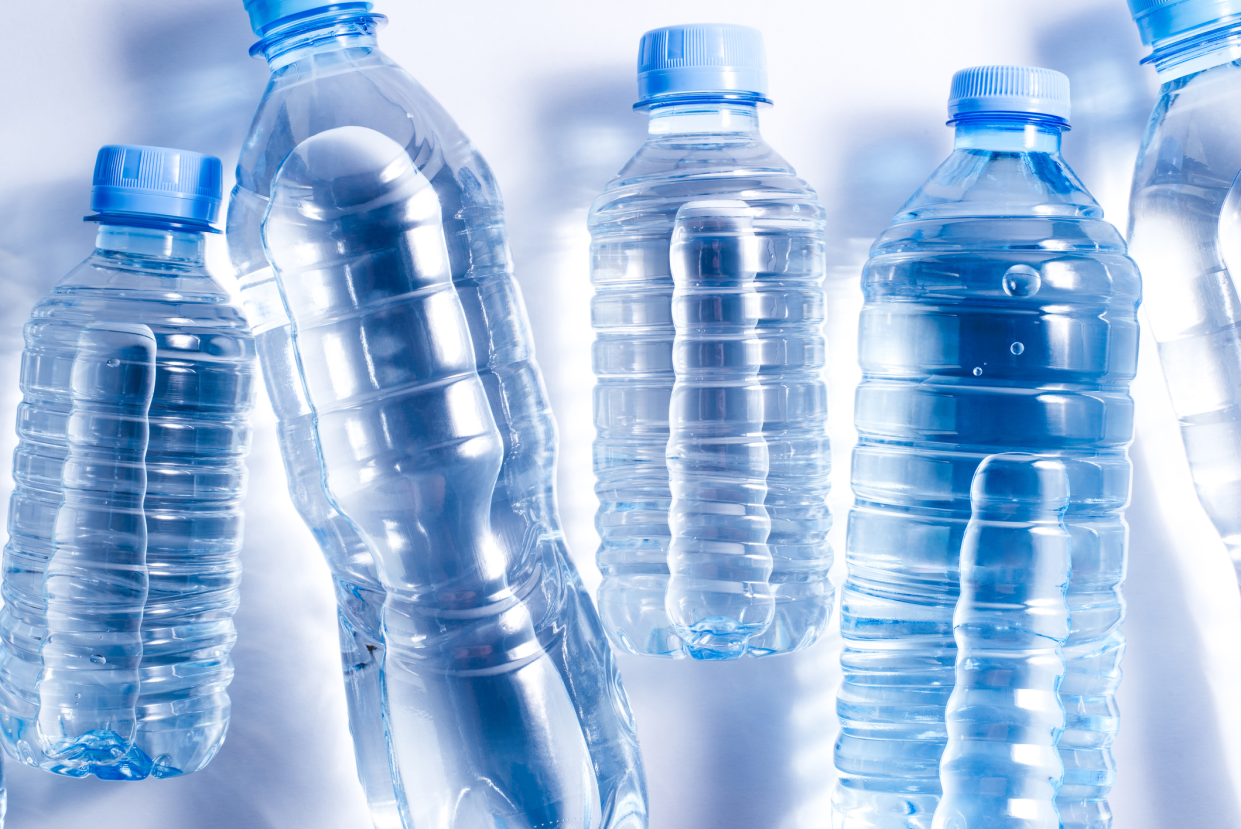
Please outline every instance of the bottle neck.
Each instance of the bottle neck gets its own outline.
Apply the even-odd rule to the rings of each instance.
[[[184,230],[116,225],[101,223],[97,230],[96,253],[107,257],[140,258],[170,262],[192,266],[203,266],[205,259],[205,233]]]
[[[649,113],[648,137],[672,135],[699,134],[759,134],[757,105],[750,103],[701,102],[663,105],[652,108]]]
[[[276,28],[251,48],[251,56],[263,55],[273,72],[306,57],[351,49],[377,49],[377,33],[386,21],[385,16],[358,10],[342,11],[338,10],[294,21]]]
[[[977,150],[993,152],[1037,153],[1060,153],[1062,132],[1068,126],[1064,122],[1042,116],[1025,117],[1006,113],[987,113],[958,117],[953,123],[956,127],[954,150]]]
[[[1241,59],[1241,15],[1233,15],[1210,23],[1170,41],[1155,41],[1151,55],[1141,63],[1154,63],[1160,80],[1163,84],[1213,67]]]

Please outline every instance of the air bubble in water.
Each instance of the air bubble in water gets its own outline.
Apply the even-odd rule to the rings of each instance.
[[[90,657],[90,661],[95,664],[106,664],[106,658],[101,655],[93,655]]]
[[[106,366],[113,368],[117,367],[119,364],[119,360],[115,358],[111,358],[106,361]]]
[[[1015,355],[1021,355],[1024,351],[1024,345],[1020,342],[1014,342],[1010,347],[1010,351]]]
[[[1041,286],[1041,278],[1037,270],[1027,265],[1015,265],[1007,270],[1003,278],[1003,287],[1008,296],[1019,297],[1028,297],[1037,293]]]
[[[980,376],[984,373],[981,367],[975,367],[973,370],[973,375],[976,377]]]

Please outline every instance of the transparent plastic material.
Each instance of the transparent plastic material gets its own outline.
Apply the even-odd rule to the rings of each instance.
[[[148,413],[152,401],[156,369],[156,341],[149,326],[92,322],[82,330],[70,374],[71,407],[66,427],[67,451],[62,478],[63,501],[56,515],[52,554],[45,566],[43,585],[48,630],[41,651],[43,670],[39,680],[39,731],[45,751],[68,765],[106,764],[125,755],[133,748],[142,646],[141,623],[150,585],[146,557],[148,535],[143,504],[147,486],[145,462],[149,439]]]
[[[955,151],[903,208],[874,246],[862,281],[866,300],[860,321],[859,351],[863,374],[854,409],[859,439],[853,462],[854,508],[850,516],[847,579],[841,603],[843,683],[837,699],[842,732],[836,747],[838,821],[848,829],[929,828],[940,793],[939,765],[947,738],[944,716],[954,682],[956,650],[951,623],[959,594],[959,551],[970,513],[970,481],[988,454],[1030,451],[1060,459],[1067,469],[1071,496],[1063,521],[1072,538],[1072,568],[1067,597],[1072,619],[1060,697],[1068,715],[1058,748],[1066,772],[1057,803],[1065,829],[1105,829],[1112,821],[1106,799],[1115,775],[1111,747],[1118,725],[1115,693],[1120,677],[1127,529],[1121,516],[1129,494],[1132,401],[1127,390],[1136,370],[1140,279],[1120,236],[1059,155],[1060,124],[992,114],[958,121]]]
[[[1224,542],[1236,568],[1241,571],[1241,307],[1234,269],[1241,270],[1241,262],[1224,260],[1230,245],[1241,239],[1241,214],[1223,208],[1241,168],[1241,63],[1227,62],[1164,82],[1140,151],[1131,192],[1129,237],[1133,256],[1142,268],[1147,299],[1145,308],[1181,431],[1198,497]],[[1234,49],[1239,38],[1235,32],[1231,40]],[[1164,67],[1175,75],[1178,65]]]
[[[97,250],[36,306],[26,328],[14,477],[0,619],[0,722],[5,749],[22,762],[66,775],[124,779],[174,776],[200,769],[223,743],[229,715],[230,650],[236,637],[231,617],[237,606],[246,454],[249,448],[254,346],[243,319],[203,267],[203,233],[177,230],[100,225]]]
[[[568,555],[554,502],[555,432],[511,265],[498,189],[484,161],[434,98],[376,47],[377,17],[360,11],[333,11],[277,29],[255,48],[266,56],[273,74],[242,152],[228,218],[229,249],[254,330],[268,392],[278,417],[282,451],[294,503],[314,533],[335,577],[349,714],[359,774],[377,828],[412,827],[426,793],[472,779],[512,757],[518,745],[496,747],[517,712],[505,705],[535,706],[535,697],[515,695],[518,688],[539,688],[550,710],[532,719],[526,738],[550,740],[531,756],[544,758],[553,745],[571,746],[562,703],[569,705],[589,758],[593,785],[575,777],[572,798],[564,787],[581,757],[571,748],[555,775],[522,777],[521,763],[471,795],[474,807],[513,828],[544,814],[564,820],[575,797],[599,810],[593,826],[633,829],[646,826],[644,782],[631,713],[597,616]],[[375,541],[372,519],[349,511],[389,509],[383,487],[418,468],[376,473],[373,505],[342,500],[334,488],[356,459],[329,453],[324,420],[316,420],[313,378],[299,361],[290,317],[308,297],[281,295],[259,233],[278,169],[306,139],[343,127],[365,127],[400,146],[435,197],[439,218],[397,244],[386,225],[349,224],[347,241],[379,288],[401,256],[431,271],[430,257],[441,256],[464,321],[473,366],[501,443],[501,462],[488,503],[488,528],[453,529],[473,539],[454,566],[476,559],[486,564],[487,593],[471,598],[524,649],[519,657],[500,651],[495,685],[462,678],[450,695],[451,675],[417,688],[414,644],[385,638],[383,626],[415,624],[390,607],[407,601],[433,573],[386,571],[389,539]],[[417,366],[399,363],[405,353],[426,361],[461,337],[448,331],[445,343],[411,340],[413,331],[387,333],[390,351],[369,350],[363,327],[343,328],[336,361],[364,351],[372,362],[348,363],[357,389]],[[360,326],[372,313],[361,296],[340,308]],[[372,236],[378,246],[399,249],[386,260],[362,255]],[[442,819],[444,826],[474,826],[478,811]],[[401,525],[415,527],[421,507],[412,501]],[[395,438],[416,440],[421,425],[408,422]],[[525,817],[505,811],[501,794],[527,809]],[[393,297],[392,313],[416,303],[416,297]],[[447,734],[453,723],[473,723],[474,731]],[[535,803],[533,791],[546,783],[545,804]],[[424,564],[432,569],[454,559],[442,555]],[[321,238],[305,254],[322,256]],[[335,293],[323,302],[347,302]],[[421,739],[423,757],[411,748]],[[350,386],[331,391],[347,397]]]
[[[1064,769],[1055,747],[1065,724],[1065,712],[1057,694],[1065,669],[1062,647],[1069,633],[1069,609],[1065,598],[1071,562],[1071,539],[1061,520],[1068,503],[1069,482],[1062,462],[1014,453],[987,457],[975,472],[971,489],[972,516],[963,536],[960,558],[960,594],[952,620],[957,648],[955,683],[946,711],[948,742],[939,767],[943,796],[935,812],[934,829],[1061,829],[1055,802]]]
[[[631,653],[667,657],[728,658],[789,652],[813,643],[828,623],[833,603],[827,500],[830,478],[823,340],[824,212],[811,189],[760,136],[755,105],[706,100],[654,108],[647,142],[597,199],[591,211],[596,430],[594,454],[599,510],[600,613],[613,644]],[[744,461],[746,486],[709,499],[671,490],[670,473],[684,482],[707,469],[709,443],[728,432],[762,450]],[[692,201],[738,202],[746,212],[720,234],[687,214],[675,246],[673,236],[679,211]],[[750,512],[755,525],[711,551],[711,533],[725,529],[707,514],[734,500]],[[708,414],[694,411],[691,395],[702,395],[709,384],[736,389],[736,402]],[[676,546],[669,520],[674,498],[699,499],[692,513],[680,513]],[[685,453],[696,443],[698,473],[685,465]],[[746,570],[716,574],[712,567],[726,560]],[[670,555],[679,581],[670,595]],[[674,413],[673,388],[680,381],[683,387]]]
[[[377,571],[386,593],[383,620],[387,649],[383,668],[391,747],[412,826],[437,825],[451,813],[454,826],[598,826],[598,790],[576,711],[544,645],[560,632],[532,624],[548,612],[541,562],[497,543],[491,528],[491,498],[501,466],[503,443],[478,372],[463,308],[453,287],[438,197],[401,146],[372,129],[344,127],[313,135],[297,146],[275,178],[262,236],[290,317],[295,358],[315,423],[314,435],[326,474],[326,494],[376,554]]]

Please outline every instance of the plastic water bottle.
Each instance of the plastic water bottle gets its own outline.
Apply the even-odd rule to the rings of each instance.
[[[1110,827],[1107,797],[1115,773],[1110,749],[1118,724],[1114,694],[1120,679],[1126,535],[1121,513],[1128,499],[1133,405],[1127,389],[1136,369],[1140,278],[1120,236],[1058,153],[1069,110],[1067,77],[1049,70],[1020,67],[976,67],[954,75],[948,110],[956,129],[955,151],[906,204],[874,246],[863,279],[866,302],[860,319],[859,352],[864,378],[857,392],[855,414],[859,440],[852,467],[856,504],[850,516],[847,581],[842,598],[843,682],[837,701],[842,732],[836,747],[838,818],[847,829],[929,828],[940,793],[939,765],[947,738],[944,714],[954,683],[956,652],[951,623],[959,592],[958,554],[970,513],[969,488],[978,464],[988,455],[1021,450],[1056,457],[1067,466],[1071,497],[1063,520],[1072,538],[1072,568],[1067,598],[1072,617],[1060,697],[1068,715],[1058,746],[1065,770],[1057,804],[1065,829]]]
[[[204,239],[220,206],[221,168],[218,159],[183,150],[111,145],[99,151],[91,201],[99,227],[96,251],[35,307],[25,334],[13,492],[3,567],[3,611],[0,615],[0,733],[7,751],[22,762],[66,775],[124,779],[177,776],[203,767],[221,746],[228,725],[233,612],[237,608],[245,469],[253,379],[253,343],[242,317],[203,267]]]
[[[313,412],[329,496],[377,554],[378,571],[387,595],[383,616],[387,652],[383,669],[392,748],[413,826],[436,825],[451,813],[457,826],[598,826],[599,800],[588,749],[568,692],[540,640],[531,618],[546,612],[539,561],[497,543],[491,528],[491,498],[501,466],[504,445],[478,374],[464,310],[453,286],[438,196],[401,145],[367,127],[343,127],[317,134],[299,144],[274,179],[262,237],[289,313],[297,365]]]
[[[376,827],[412,827],[411,809],[431,808],[432,803],[413,804],[409,786],[416,777],[433,774],[448,787],[465,773],[423,757],[409,762],[406,746],[427,733],[389,733],[397,720],[383,688],[403,679],[386,676],[389,657],[398,664],[400,677],[414,676],[408,653],[391,654],[383,625],[406,623],[382,608],[408,599],[386,589],[416,575],[385,571],[382,558],[391,552],[371,545],[372,524],[356,522],[329,482],[343,474],[316,441],[325,431],[303,378],[288,310],[300,300],[282,295],[264,250],[261,229],[277,172],[303,141],[342,127],[365,127],[395,142],[434,191],[439,211],[439,231],[427,227],[401,250],[421,268],[441,249],[468,331],[476,371],[504,450],[490,505],[488,562],[503,562],[508,589],[531,588],[518,607],[509,608],[496,596],[482,597],[495,625],[512,625],[514,641],[526,641],[527,622],[567,694],[593,767],[601,826],[632,829],[646,826],[645,787],[631,713],[596,613],[569,558],[556,511],[554,489],[555,434],[509,254],[499,190],[486,163],[439,104],[414,79],[379,50],[375,33],[384,21],[368,4],[257,0],[246,4],[259,42],[251,52],[265,56],[273,74],[240,157],[228,223],[229,249],[254,329],[268,392],[279,419],[282,451],[295,504],[315,535],[336,579],[346,684],[358,769]],[[513,662],[488,693],[469,697],[470,683],[462,679],[452,697],[430,687],[426,710],[434,713],[420,728],[446,728],[464,714],[435,707],[443,703],[476,708],[477,727],[507,728],[503,705],[517,705],[515,676],[522,676]],[[371,353],[376,371],[398,370],[399,355],[422,353],[428,344],[400,336],[401,351]],[[477,730],[451,738],[470,741],[469,753],[457,757],[458,764],[480,755],[500,731],[485,736]],[[553,722],[532,718],[526,740],[540,733],[564,740],[559,713]],[[549,798],[560,783],[533,778],[519,782],[521,803],[531,802],[534,788],[546,785]],[[522,687],[551,688],[552,678],[541,673],[539,683]],[[370,229],[351,225],[361,246]],[[403,522],[421,521],[413,503]],[[433,782],[422,779],[413,791],[424,792]],[[435,754],[446,762],[451,746]],[[546,664],[532,651],[522,657]]]
[[[650,111],[649,139],[595,202],[591,210],[596,439],[593,458],[597,478],[601,617],[614,645],[631,653],[670,657],[727,658],[788,652],[812,644],[826,626],[833,604],[827,499],[830,475],[823,340],[824,212],[811,189],[760,136],[756,107],[768,101],[762,34],[745,26],[704,24],[657,29],[643,35],[639,52],[639,107]],[[684,452],[697,441],[700,454],[720,450],[689,409],[674,414],[673,388],[681,380],[680,405],[691,406],[692,365],[718,373],[714,382],[737,387],[754,408],[731,425],[732,409],[709,415],[720,429],[751,432],[754,454],[739,470],[718,470],[737,487],[721,497],[672,492],[670,475],[693,476]],[[673,239],[679,209],[703,200],[742,202],[750,230],[723,234],[746,251],[730,286],[704,287],[701,302],[688,282],[677,307],[689,326],[695,314],[707,314],[716,287],[730,298],[718,308],[717,331],[685,329],[674,365],[674,343],[682,334],[673,309],[677,270],[689,280],[728,266],[710,263],[711,231],[695,240],[698,219],[687,216],[675,255]],[[711,539],[712,532],[728,532],[708,514],[722,515],[734,506],[749,512],[754,524],[739,537]],[[711,339],[730,343],[720,364],[710,367]]]
[[[1241,66],[1235,62],[1237,45],[1241,40],[1241,3],[1236,0],[1130,0],[1130,7],[1145,43],[1154,46],[1150,58],[1163,84],[1140,150],[1131,192],[1129,237],[1133,256],[1143,270],[1147,298],[1146,311],[1181,430],[1199,499],[1225,542],[1236,567],[1241,568],[1241,371],[1241,308],[1236,281],[1241,269],[1241,255],[1229,253],[1241,244],[1240,186],[1236,184],[1241,163]]]
[[[1063,645],[1069,633],[1069,610],[1065,598],[1071,564],[1071,539],[1061,520],[1070,496],[1065,466],[1057,460],[1013,453],[987,457],[975,473],[971,490],[972,516],[963,538],[960,556],[960,594],[954,614],[954,635],[957,646],[956,682],[946,710],[948,742],[939,767],[943,793],[932,824],[937,829],[1061,829],[1055,802],[1064,769],[1056,748],[1066,718],[1057,693],[1064,673]]]

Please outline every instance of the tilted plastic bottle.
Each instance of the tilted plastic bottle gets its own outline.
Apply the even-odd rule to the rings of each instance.
[[[1062,462],[1034,455],[1011,453],[987,457],[977,469],[971,487],[972,514],[963,538],[960,556],[960,594],[952,620],[957,651],[954,688],[946,710],[948,742],[939,766],[943,794],[935,813],[933,829],[1061,829],[1055,802],[1064,769],[1055,747],[1064,727],[1065,712],[1057,694],[1065,669],[1062,649],[1069,632],[1069,609],[1065,599],[1071,563],[1071,539],[1061,520],[1069,499],[1068,477]]]
[[[317,134],[299,144],[274,179],[262,237],[290,317],[295,360],[315,422],[314,435],[325,470],[327,496],[375,552],[378,576],[386,592],[384,688],[392,754],[412,826],[599,826],[599,797],[584,736],[564,683],[544,648],[560,632],[533,626],[548,611],[538,559],[498,543],[491,530],[491,498],[501,466],[504,445],[479,377],[464,311],[453,286],[438,197],[401,145],[367,127],[343,127]]]
[[[1237,568],[1241,570],[1241,308],[1236,282],[1241,266],[1241,226],[1241,84],[1241,67],[1236,60],[1241,41],[1241,0],[1129,0],[1144,42],[1153,46],[1151,57],[1162,84],[1137,160],[1131,193],[1129,237],[1132,255],[1142,268],[1147,299],[1145,312],[1157,345],[1170,397],[1178,418],[1198,498],[1222,537]]]
[[[220,204],[222,171],[218,159],[187,151],[135,146],[107,146],[98,153],[91,203],[99,226],[96,251],[36,306],[26,327],[13,492],[3,567],[3,611],[0,615],[0,721],[5,749],[22,762],[66,775],[124,779],[177,776],[203,767],[221,746],[228,725],[234,614],[238,601],[245,456],[249,449],[254,347],[243,317],[204,268],[204,243]]]
[[[415,772],[390,763],[382,666],[387,656],[380,613],[388,599],[370,543],[324,487],[332,475],[316,447],[314,414],[299,375],[289,318],[263,247],[260,230],[277,172],[298,145],[317,134],[343,127],[366,127],[401,146],[438,197],[448,269],[469,330],[478,375],[503,442],[503,458],[490,507],[490,533],[516,578],[532,566],[539,570],[538,588],[543,612],[530,620],[572,702],[593,763],[604,826],[632,829],[646,826],[645,786],[631,713],[597,615],[568,556],[554,501],[555,429],[533,352],[521,297],[513,275],[498,188],[488,166],[440,105],[410,75],[379,51],[376,32],[385,19],[364,3],[326,4],[309,0],[246,3],[259,42],[251,51],[266,58],[273,74],[241,154],[227,222],[230,252],[254,331],[269,395],[278,416],[282,450],[294,502],[315,535],[336,582],[349,715],[359,773],[377,828],[409,826],[399,779]]]
[[[832,607],[830,517],[826,502],[831,480],[822,335],[825,215],[812,190],[759,135],[757,106],[768,101],[762,34],[742,25],[701,24],[657,29],[643,35],[639,53],[639,108],[649,110],[649,139],[592,205],[591,216],[596,431],[594,461],[600,505],[595,522],[602,540],[597,559],[604,578],[597,597],[605,628],[616,646],[635,654],[716,659],[789,652],[813,643],[826,626]],[[682,450],[702,426],[681,419],[675,437],[669,428],[678,369],[674,362],[674,273],[700,271],[692,237],[673,255],[673,235],[679,209],[702,200],[742,202],[751,226],[744,302],[720,308],[720,322],[736,326],[737,348],[728,353],[763,410],[751,414],[766,456],[766,470],[750,469],[750,490],[734,492],[712,506],[699,499],[697,520],[683,514],[681,541],[673,542],[670,466],[677,467]],[[735,496],[770,524],[760,545],[756,537],[714,545],[708,510],[721,510]],[[705,350],[685,339],[681,358],[708,357]],[[723,556],[740,567],[713,576]],[[690,314],[693,301],[687,294],[682,310]]]
[[[1127,390],[1136,370],[1140,278],[1122,239],[1058,153],[1068,114],[1068,79],[1058,72],[1024,67],[976,67],[954,75],[949,111],[956,129],[955,150],[908,202],[874,246],[862,281],[866,300],[860,321],[859,355],[864,377],[856,395],[855,422],[860,437],[852,465],[855,500],[848,532],[848,576],[842,597],[843,681],[837,700],[842,729],[836,748],[838,818],[846,829],[927,828],[939,797],[939,763],[947,739],[943,715],[954,684],[953,612],[959,593],[958,556],[970,512],[969,485],[979,463],[988,455],[1016,450],[1054,456],[1068,469],[1071,498],[1063,521],[1072,538],[1072,572],[1068,590],[1071,624],[1060,696],[1068,716],[1058,747],[1066,770],[1057,803],[1065,829],[1102,829],[1111,823],[1106,799],[1115,775],[1110,747],[1118,726],[1115,692],[1120,679],[1126,535],[1122,514],[1129,492],[1132,401]]]

